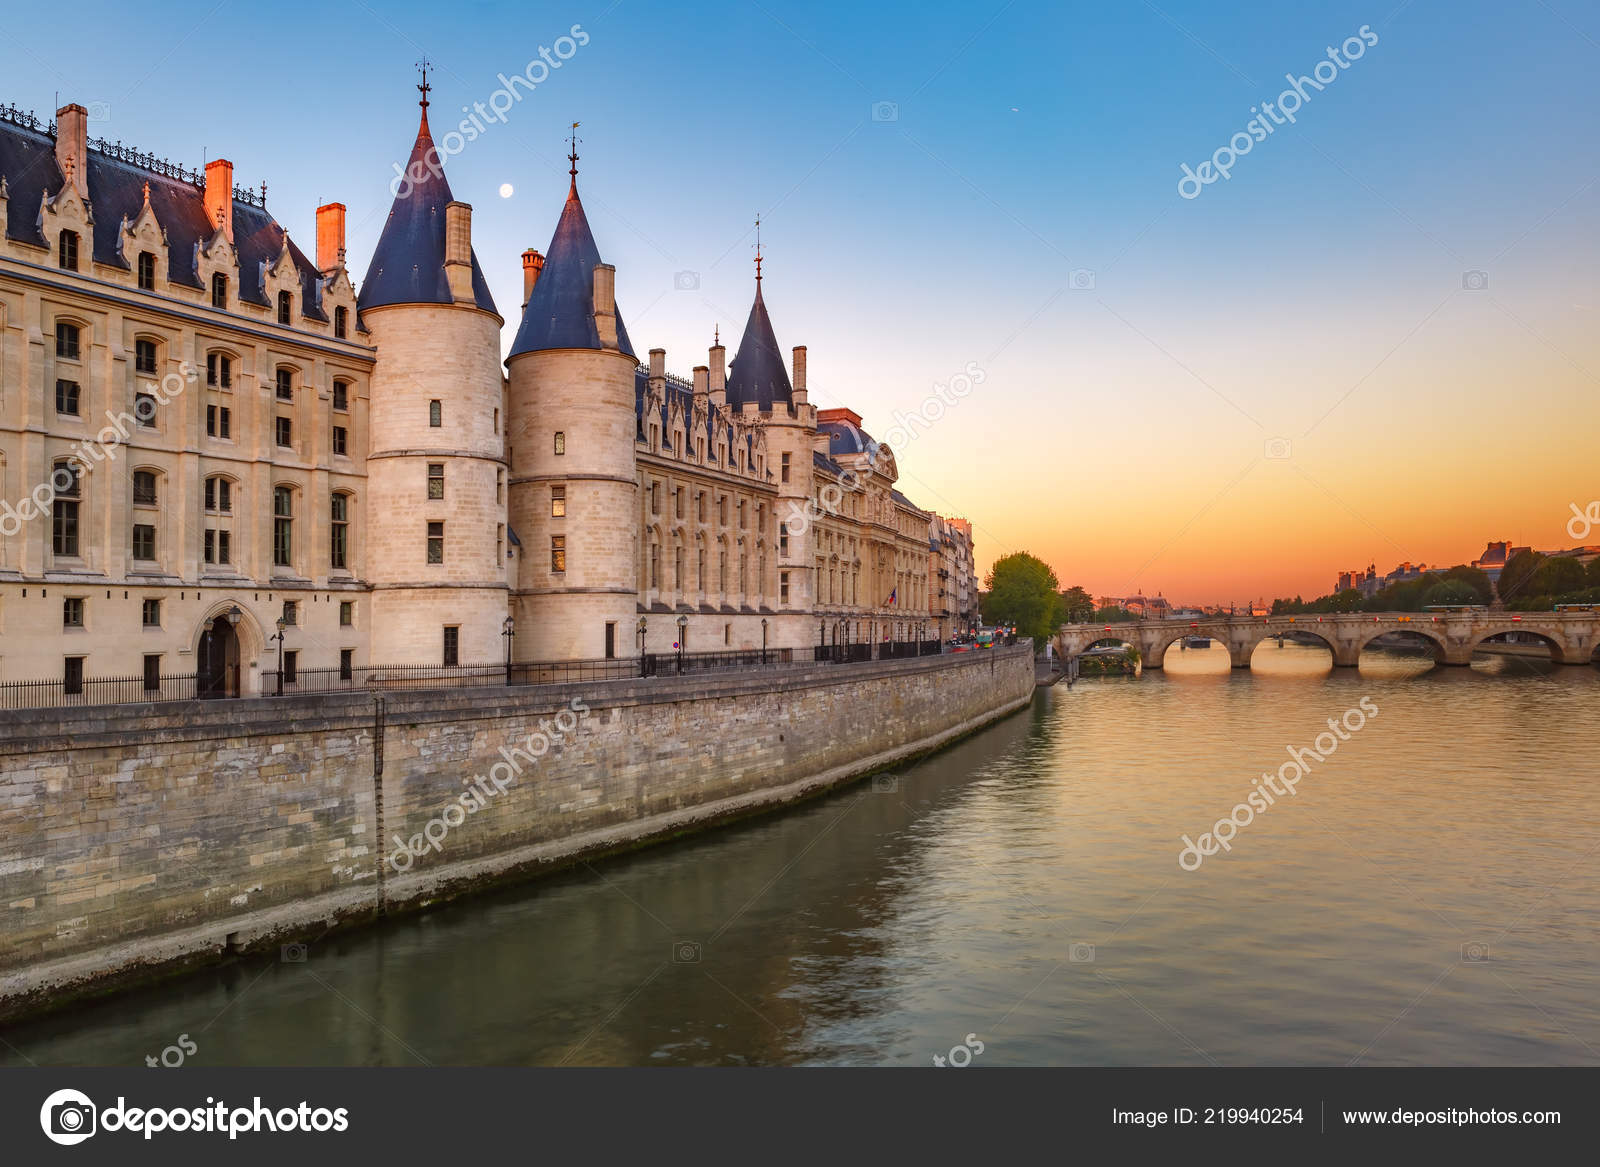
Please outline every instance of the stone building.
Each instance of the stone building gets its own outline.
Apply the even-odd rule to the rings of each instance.
[[[211,161],[202,175],[88,136],[85,108],[65,105],[52,124],[0,108],[0,681],[136,677],[153,694],[194,674],[211,695],[256,693],[281,656],[289,685],[309,669],[351,678],[365,665],[494,664],[510,642],[517,661],[599,658],[649,652],[776,648],[942,636],[968,594],[940,578],[929,544],[936,519],[897,491],[895,459],[848,409],[819,410],[809,402],[803,345],[785,362],[763,296],[760,257],[751,313],[731,364],[719,338],[688,378],[669,374],[660,348],[639,361],[616,300],[616,270],[604,262],[577,192],[577,161],[548,251],[523,253],[524,301],[508,356],[501,362],[502,317],[472,247],[472,208],[452,194],[429,130],[425,89],[417,138],[359,293],[345,264],[343,204],[318,207],[314,261],[266,209],[266,192],[235,188],[228,160]],[[955,557],[971,563],[970,528],[963,526]]]

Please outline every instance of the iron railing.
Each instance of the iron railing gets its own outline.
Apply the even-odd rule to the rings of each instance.
[[[148,677],[143,674],[109,678],[38,680],[0,683],[0,709],[51,708],[153,702],[196,699],[199,695],[199,678],[194,674],[168,675]]]

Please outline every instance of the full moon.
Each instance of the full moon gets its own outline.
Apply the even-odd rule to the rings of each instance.
[[[512,184],[508,183],[503,183],[499,188],[500,197],[505,198],[509,198],[513,195],[514,191]]]

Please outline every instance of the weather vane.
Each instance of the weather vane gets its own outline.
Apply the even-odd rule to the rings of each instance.
[[[422,95],[420,104],[424,109],[429,105],[428,94],[431,88],[427,80],[427,72],[431,64],[425,56],[414,66],[420,70],[422,77],[421,83],[417,87]]]
[[[760,218],[758,213],[755,222],[755,231],[756,235],[755,248],[755,253],[756,279],[758,283],[762,280],[761,269],[763,258],[761,251],[760,234]]]
[[[574,121],[571,126],[569,159],[571,163],[570,175],[575,179],[577,171],[576,164],[578,160],[577,145],[581,140],[576,134],[576,130],[580,127],[580,122]]]

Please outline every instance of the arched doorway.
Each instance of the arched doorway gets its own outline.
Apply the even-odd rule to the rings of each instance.
[[[203,627],[196,653],[197,673],[197,695],[203,699],[235,698],[241,695],[240,682],[240,647],[238,635],[232,622],[224,615],[218,615]]]

